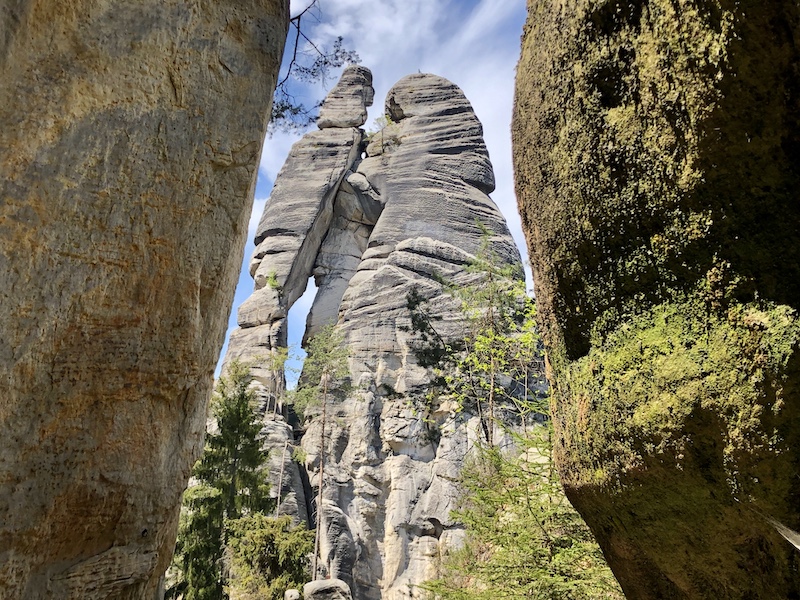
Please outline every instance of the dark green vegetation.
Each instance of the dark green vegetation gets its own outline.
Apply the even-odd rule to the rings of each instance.
[[[552,460],[551,429],[548,425],[535,425],[529,429],[526,436],[517,440],[521,453],[513,456],[494,448],[483,448],[464,470],[461,481],[466,491],[462,508],[456,516],[465,526],[467,533],[464,547],[453,552],[444,559],[442,577],[425,587],[443,600],[492,600],[497,598],[553,600],[578,600],[623,599],[622,593],[589,529],[565,496]]]
[[[800,5],[793,1],[705,1],[531,0],[518,74],[513,136],[518,198],[532,258],[541,324],[552,372],[556,460],[568,494],[594,532],[629,598],[800,598],[800,553],[778,534],[770,520],[800,531],[800,399],[797,391],[800,293],[800,75]]]
[[[444,557],[440,578],[424,586],[442,600],[463,600],[499,598],[569,599],[573,600],[622,599],[621,591],[588,528],[564,495],[552,458],[551,432],[542,382],[541,348],[534,327],[535,305],[512,269],[501,268],[485,242],[478,257],[469,267],[472,279],[470,284],[449,289],[460,302],[468,334],[460,343],[445,344],[418,293],[408,295],[412,330],[418,335],[420,361],[446,373],[440,379],[438,393],[457,399],[462,409],[479,416],[484,436],[462,474],[463,496],[461,509],[454,517],[466,526],[466,545]],[[506,425],[514,423],[517,434],[509,433]],[[513,439],[513,448],[499,443]]]
[[[251,379],[248,368],[235,361],[218,383],[212,401],[212,413],[217,426],[207,434],[205,451],[193,470],[194,483],[185,493],[174,563],[176,573],[167,592],[167,598],[182,598],[186,600],[220,600],[228,598],[228,588],[233,583],[242,594],[254,594],[260,598],[281,599],[286,588],[302,586],[305,581],[311,533],[303,528],[293,528],[289,518],[272,519],[265,515],[274,508],[274,501],[269,498],[265,469],[267,454],[260,446],[261,421],[255,410],[255,396],[249,386]]]
[[[307,106],[298,98],[302,96],[298,87],[307,84],[325,83],[332,70],[348,65],[361,63],[357,52],[343,48],[343,38],[339,35],[330,48],[321,48],[308,38],[302,26],[303,18],[319,20],[321,10],[318,1],[314,0],[302,11],[290,19],[290,30],[284,54],[288,58],[281,70],[281,77],[277,83],[273,99],[270,121],[270,131],[301,131],[311,126],[315,121],[321,101],[311,106]]]

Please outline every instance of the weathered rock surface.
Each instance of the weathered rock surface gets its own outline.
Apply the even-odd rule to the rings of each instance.
[[[336,322],[350,349],[351,392],[327,407],[320,572],[344,581],[359,600],[412,598],[421,593],[414,587],[433,576],[442,550],[459,542],[464,530],[450,518],[459,493],[456,483],[463,461],[476,439],[478,418],[443,400],[432,404],[426,399],[432,373],[416,364],[406,296],[414,288],[430,299],[431,310],[440,317],[444,336],[453,339],[465,335],[458,304],[442,291],[439,277],[465,284],[474,276],[466,270],[487,235],[497,256],[523,276],[519,256],[502,216],[487,194],[494,189],[493,173],[478,120],[460,89],[441,77],[419,74],[404,78],[389,92],[385,108],[393,123],[367,140],[342,116],[340,128],[327,127],[300,140],[279,176],[261,222],[255,265],[256,289],[240,322],[242,329],[231,339],[229,356],[257,357],[266,348],[267,328],[282,329],[286,313],[313,273],[319,289],[308,320],[307,337],[325,323]],[[309,193],[309,155],[302,157],[298,149],[347,131],[357,140],[343,165],[344,150],[323,170],[327,178]],[[306,454],[309,479],[316,487],[320,460],[321,419],[317,417],[306,423],[301,443]],[[274,294],[259,285],[258,273],[272,274]],[[348,98],[341,84],[333,92]],[[314,496],[305,493],[309,507]],[[279,346],[287,341],[274,337]]]
[[[303,591],[305,600],[352,600],[351,592],[348,586],[344,581],[337,579],[329,579],[323,580],[313,581],[305,585]]]
[[[328,95],[321,106],[317,124],[320,129],[335,127],[360,127],[367,121],[367,107],[372,105],[374,97],[374,90],[372,86],[372,72],[363,66],[353,65],[345,69],[338,83]]]
[[[200,444],[213,371],[223,339],[247,228],[256,170],[287,27],[288,5],[280,0],[190,4],[184,2],[23,0],[2,3],[0,25],[0,362],[0,597],[7,599],[72,598],[151,599],[172,554],[181,495]]]
[[[559,468],[569,496],[595,533],[628,598],[787,598],[800,596],[800,554],[772,524],[800,531],[800,326],[796,312],[800,304],[800,112],[800,6],[794,1],[728,3],[655,0],[644,2],[528,1],[529,15],[518,72],[513,137],[518,199],[532,259],[538,306],[551,369]]]

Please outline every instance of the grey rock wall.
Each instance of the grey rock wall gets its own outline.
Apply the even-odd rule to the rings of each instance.
[[[325,323],[336,322],[350,349],[351,392],[327,407],[320,574],[344,580],[359,600],[419,597],[415,586],[434,576],[441,551],[460,542],[464,530],[450,518],[459,494],[456,483],[463,461],[476,440],[479,420],[445,399],[431,404],[425,399],[433,374],[417,364],[405,296],[414,288],[431,300],[429,307],[440,317],[445,337],[456,339],[464,334],[458,305],[443,292],[438,277],[465,284],[473,277],[465,269],[480,247],[484,226],[496,254],[522,277],[521,260],[502,216],[488,195],[494,188],[494,177],[478,119],[460,89],[443,78],[421,73],[400,80],[387,95],[386,112],[391,124],[368,138],[356,126],[363,123],[365,103],[370,100],[363,67],[350,67],[323,106],[338,106],[335,119],[323,109],[319,130],[297,142],[277,179],[260,224],[253,270],[256,289],[239,314],[241,329],[232,336],[228,356],[253,360],[262,394],[268,394],[282,374],[261,368],[268,353],[285,344],[285,319],[289,308],[302,293],[311,274],[319,288],[308,319],[307,338]],[[317,416],[304,424],[301,445],[308,459],[305,466],[312,485],[317,486],[321,423]],[[304,490],[288,486],[282,493],[298,499]],[[286,505],[279,510],[293,514],[294,508]],[[316,494],[304,497],[309,508]]]
[[[200,446],[208,397],[242,257],[254,183],[288,22],[288,3],[281,0],[199,2],[133,0],[15,0],[0,3],[0,353],[0,597],[10,600],[49,598],[116,599],[152,598],[173,551],[181,495]]]

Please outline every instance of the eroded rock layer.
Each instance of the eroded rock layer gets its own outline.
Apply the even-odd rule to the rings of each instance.
[[[285,319],[289,307],[304,289],[309,276],[313,275],[319,288],[308,321],[307,337],[327,323],[336,323],[349,349],[351,391],[327,407],[320,571],[324,574],[345,581],[359,600],[411,598],[421,593],[413,587],[434,576],[441,551],[459,540],[463,530],[450,518],[459,493],[456,484],[465,456],[474,443],[479,420],[453,403],[427,400],[432,374],[416,362],[406,296],[414,287],[427,298],[445,337],[452,340],[465,334],[459,305],[443,291],[440,277],[463,286],[476,276],[466,271],[486,236],[499,260],[522,274],[519,255],[500,212],[487,194],[494,189],[494,177],[478,119],[460,89],[443,78],[425,74],[407,76],[393,87],[386,99],[387,127],[367,138],[353,123],[363,124],[364,104],[372,98],[363,88],[372,80],[349,71],[326,102],[339,107],[336,118],[319,119],[322,129],[299,140],[278,177],[262,218],[253,271],[257,290],[240,313],[240,329],[231,338],[229,356],[253,361],[262,394],[268,394],[279,374],[262,368],[266,356],[285,343]],[[306,423],[301,441],[309,480],[316,488],[320,461],[321,418],[317,416]],[[311,513],[311,490],[285,484],[281,497],[305,500]],[[335,147],[337,151],[313,158],[303,149]],[[287,505],[280,510],[292,513],[297,509]]]
[[[288,4],[282,0],[193,3],[178,1],[22,1],[0,2],[0,382],[0,597],[7,599],[72,598],[152,598],[174,547],[180,497],[199,449],[208,397],[238,274],[258,161],[287,28]]]
[[[569,496],[595,533],[628,598],[787,598],[800,596],[800,553],[784,536],[800,530],[800,364],[800,307],[800,74],[800,6],[794,1],[763,2],[531,0],[518,72],[513,133],[517,194],[533,265],[538,308],[551,368],[558,465]]]

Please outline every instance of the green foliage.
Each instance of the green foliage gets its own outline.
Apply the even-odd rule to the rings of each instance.
[[[273,270],[268,273],[267,281],[266,283],[269,288],[275,291],[281,292],[281,287],[278,281],[276,272]]]
[[[565,497],[552,461],[551,428],[547,425],[537,425],[526,438],[519,439],[520,455],[510,456],[495,448],[480,448],[476,459],[462,473],[462,483],[466,493],[456,517],[467,527],[466,545],[443,558],[442,577],[423,586],[443,600],[486,600],[498,598],[551,600],[623,600],[623,595],[587,526]]]
[[[303,364],[302,374],[297,387],[290,396],[290,402],[293,402],[296,412],[308,416],[312,409],[321,408],[320,422],[321,428],[319,454],[319,473],[317,498],[316,531],[312,572],[317,576],[317,561],[319,556],[322,513],[319,509],[322,499],[326,443],[325,427],[327,419],[327,407],[331,393],[335,391],[342,393],[349,387],[346,379],[349,374],[348,363],[349,350],[344,344],[343,335],[336,328],[335,323],[329,323],[316,332],[306,348],[307,356]]]
[[[543,378],[542,355],[539,338],[535,328],[535,303],[526,293],[518,272],[512,265],[506,265],[491,251],[489,233],[485,232],[480,251],[467,269],[471,281],[466,285],[454,285],[443,282],[446,291],[460,302],[462,316],[467,330],[463,339],[452,342],[445,341],[436,328],[438,317],[431,311],[426,299],[415,288],[407,296],[411,325],[408,329],[416,334],[415,356],[422,367],[434,367],[439,376],[434,385],[457,399],[461,407],[479,415],[486,442],[492,446],[497,410],[513,405],[516,413],[524,417],[532,411],[535,390]]]
[[[223,546],[222,542],[223,528],[223,495],[222,491],[206,484],[201,483],[188,489],[184,495],[181,511],[179,530],[175,553],[175,565],[181,572],[177,580],[167,591],[166,598],[185,598],[186,600],[219,599],[228,597],[223,590],[222,568]]]
[[[366,133],[366,137],[368,140],[372,138],[377,134],[381,132],[390,125],[394,124],[394,122],[388,114],[385,114],[381,116],[374,119],[372,126]]]
[[[194,476],[225,493],[224,518],[238,518],[245,509],[250,512],[271,509],[265,475],[260,468],[267,460],[267,452],[262,450],[259,436],[262,424],[255,411],[255,396],[249,385],[252,378],[247,367],[237,362],[230,364],[228,376],[220,379],[212,401],[212,413],[217,423],[218,431],[207,434],[205,451],[200,461],[195,467]]]
[[[289,393],[288,401],[293,405],[297,414],[307,416],[314,410],[320,407],[325,396],[334,391],[343,391],[347,388],[345,379],[349,374],[347,360],[350,352],[344,344],[343,335],[335,328],[335,324],[328,324],[320,329],[310,341],[306,349],[307,355],[303,363],[302,374],[296,389]]]
[[[307,453],[301,446],[297,446],[293,451],[292,456],[292,460],[299,464],[304,465],[307,460]]]
[[[236,575],[236,586],[240,591],[239,597],[243,600],[282,600],[286,589],[302,589],[303,585],[309,581],[308,558],[313,549],[314,533],[303,526],[292,527],[292,518],[287,515],[272,519],[258,512],[230,522],[231,541],[230,546],[232,554],[233,570]]]
[[[260,511],[268,511],[272,508],[264,473],[262,467],[267,457],[259,438],[261,423],[255,411],[255,400],[253,391],[249,389],[251,378],[248,367],[234,361],[229,367],[227,376],[219,380],[212,401],[212,412],[217,424],[217,430],[207,434],[204,454],[193,469],[193,477],[199,482],[187,490],[184,499],[174,564],[178,572],[177,579],[170,588],[168,597],[189,600],[222,600],[228,597],[226,589],[227,577],[222,558],[230,537],[229,520]]]
[[[458,286],[443,284],[450,295],[459,301],[467,332],[463,340],[448,345],[436,329],[437,319],[422,296],[415,290],[407,297],[411,318],[411,328],[417,335],[416,359],[424,366],[434,366],[441,374],[438,384],[465,409],[476,412],[481,420],[486,444],[475,447],[476,459],[463,470],[462,483],[465,494],[461,508],[453,517],[466,526],[466,545],[444,557],[440,578],[423,586],[442,600],[474,600],[494,598],[519,598],[581,600],[597,599],[622,600],[622,593],[587,526],[566,498],[553,463],[550,422],[544,416],[548,411],[542,389],[543,379],[542,348],[535,328],[535,302],[526,294],[518,272],[510,265],[504,265],[491,249],[487,233],[475,260],[468,266],[469,284]],[[525,436],[516,436],[516,456],[494,447],[493,431],[499,420],[501,426],[512,414],[521,415]],[[528,427],[528,415],[546,423]]]

